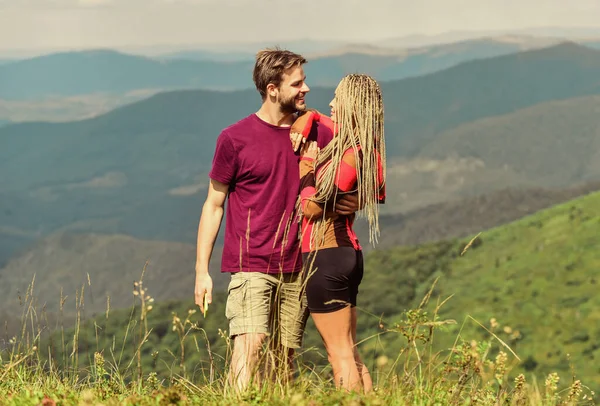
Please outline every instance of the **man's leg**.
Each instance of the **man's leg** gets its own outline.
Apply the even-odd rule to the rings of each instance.
[[[291,274],[285,274],[281,276],[279,307],[275,307],[278,312],[278,326],[280,334],[278,336],[279,351],[281,359],[280,366],[280,371],[286,382],[290,380],[294,373],[295,350],[301,348],[303,339],[304,332],[309,314],[305,290],[305,279],[302,272]]]
[[[271,315],[274,282],[268,276],[258,273],[240,272],[233,275],[228,288],[228,296],[226,308],[226,315],[229,320],[229,335],[233,338],[234,344],[228,379],[229,384],[237,390],[244,390],[251,382],[260,383],[252,379],[259,376],[258,367],[261,356],[261,348],[266,338],[271,332],[269,319]]]
[[[250,383],[260,385],[260,376],[257,372],[260,355],[260,350],[266,338],[266,334],[252,333],[235,335],[234,340],[234,345],[228,377],[228,382],[231,387],[240,392],[246,389]]]

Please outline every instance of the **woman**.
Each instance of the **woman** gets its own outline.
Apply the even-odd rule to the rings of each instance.
[[[333,371],[336,386],[351,390],[371,391],[372,385],[370,374],[361,360],[356,347],[356,303],[358,288],[363,276],[363,263],[362,248],[353,230],[354,214],[347,216],[336,214],[333,209],[337,197],[346,193],[357,193],[360,206],[369,223],[371,243],[378,235],[378,205],[385,198],[385,149],[383,124],[384,118],[383,101],[380,87],[374,79],[366,75],[351,74],[343,78],[337,87],[334,98],[330,104],[332,117],[328,118],[315,111],[308,112],[297,119],[292,128],[292,137],[299,131],[306,139],[313,121],[317,120],[333,129],[333,140],[318,152],[316,142],[306,142],[301,152],[300,168],[301,186],[299,202],[299,210],[302,216],[302,242],[303,260],[310,272],[306,288],[309,309],[326,348]]]

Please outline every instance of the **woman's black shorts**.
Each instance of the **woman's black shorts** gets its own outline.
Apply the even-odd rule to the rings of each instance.
[[[325,313],[339,310],[349,305],[356,306],[358,289],[363,277],[364,268],[362,251],[358,251],[351,247],[336,247],[323,249],[313,252],[303,254],[303,261],[305,268],[309,273],[309,277],[306,288],[307,299],[310,312],[317,313]]]

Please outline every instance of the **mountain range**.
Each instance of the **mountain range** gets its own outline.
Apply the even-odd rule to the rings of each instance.
[[[253,88],[251,77],[254,53],[243,58],[227,52],[227,58],[216,59],[217,54],[213,51],[198,51],[200,56],[186,52],[165,56],[150,57],[100,49],[101,50],[64,52],[43,55],[0,65],[0,99],[11,100],[32,100],[51,97],[82,95],[101,93],[120,94],[142,89],[147,90],[157,89],[168,90],[188,88],[222,90],[235,90]],[[418,48],[402,49],[390,49],[354,45],[331,49],[310,55],[306,70],[312,84],[319,86],[335,86],[344,74],[360,71],[370,74],[382,81],[396,80],[435,72],[471,60],[497,56],[555,44],[559,41],[524,37],[526,38],[490,38]]]
[[[569,357],[580,375],[597,387],[600,383],[594,361],[600,354],[594,339],[598,300],[594,293],[599,262],[597,230],[600,217],[600,54],[593,43],[529,43],[504,39],[504,45],[471,42],[422,49],[423,53],[402,54],[375,47],[353,54],[342,48],[313,58],[321,76],[309,74],[309,105],[325,112],[341,72],[359,67],[406,76],[411,65],[420,76],[381,81],[386,105],[386,135],[388,155],[388,199],[381,207],[381,242],[375,249],[367,243],[364,219],[357,220],[357,232],[366,252],[366,272],[360,295],[361,325],[359,333],[366,355],[398,354],[404,338],[392,331],[403,310],[416,306],[438,276],[434,299],[452,296],[438,316],[456,319],[460,324],[435,338],[440,350],[451,347],[457,334],[466,341],[492,339],[468,315],[486,325],[495,317],[503,328],[495,332],[522,356],[521,370],[543,376],[556,370],[569,374]],[[165,78],[165,86],[188,87],[196,65],[219,67],[222,61],[181,61],[178,56],[147,58],[101,50],[42,57],[0,66],[0,89],[27,100],[0,101],[0,114],[23,102],[25,107],[60,104],[65,89],[73,106],[91,96],[105,101],[108,112],[66,122],[0,123],[0,312],[8,333],[15,330],[28,284],[35,280],[34,293],[41,313],[57,324],[63,298],[67,321],[75,314],[75,298],[85,292],[84,319],[102,313],[103,320],[82,327],[82,360],[87,349],[99,349],[93,329],[107,324],[108,307],[117,315],[112,327],[126,325],[124,308],[135,302],[132,288],[146,266],[144,284],[157,302],[156,309],[164,320],[153,322],[152,344],[167,354],[172,312],[191,305],[197,227],[216,138],[222,128],[255,111],[261,102],[254,89],[223,91],[204,89],[168,90],[149,87],[141,101],[138,87]],[[211,266],[217,292],[213,319],[199,319],[214,345],[225,314],[221,301],[228,277],[218,272],[222,238],[220,234]],[[39,75],[39,62],[52,69],[29,84],[22,78],[22,89],[3,81],[2,73]],[[77,61],[64,73],[61,57]],[[314,331],[306,338],[309,347],[320,342]],[[230,73],[249,61],[229,61]],[[375,340],[367,339],[388,326],[392,329]],[[468,241],[477,235],[465,256],[461,255]],[[178,69],[182,72],[176,79],[167,76]],[[129,97],[126,105],[119,104],[120,97]]]
[[[465,63],[443,71],[415,78],[383,83],[386,112],[386,142],[388,147],[389,197],[383,213],[392,214],[508,187],[568,187],[575,183],[595,179],[599,174],[596,129],[598,98],[592,94],[600,93],[600,52],[573,44],[563,44],[549,48]],[[193,243],[216,137],[224,127],[256,110],[260,102],[257,91],[216,92],[201,90],[160,93],[145,100],[121,107],[99,117],[67,123],[34,122],[0,127],[0,172],[12,175],[0,178],[0,225],[25,236],[44,236],[61,230],[126,234],[137,238]],[[308,97],[309,104],[325,112],[334,89],[314,87]]]

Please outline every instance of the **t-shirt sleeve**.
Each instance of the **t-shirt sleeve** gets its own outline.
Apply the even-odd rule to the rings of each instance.
[[[238,161],[236,152],[232,141],[230,137],[226,132],[222,132],[217,139],[212,165],[209,175],[210,178],[215,180],[224,184],[230,184],[234,179],[237,172],[237,163]]]

